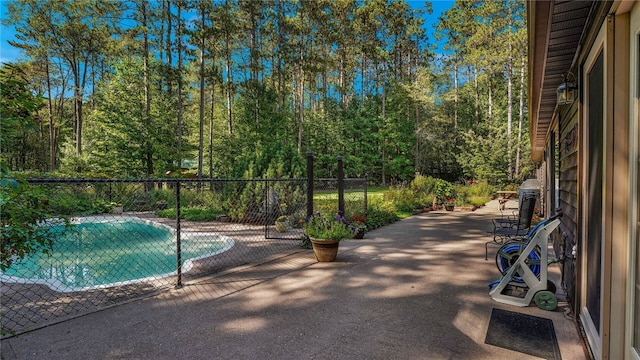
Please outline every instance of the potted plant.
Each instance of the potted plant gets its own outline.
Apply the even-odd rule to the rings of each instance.
[[[321,262],[327,262],[334,261],[338,251],[339,243],[342,239],[349,239],[353,237],[353,231],[344,217],[344,212],[340,211],[335,215],[322,214],[319,212],[309,217],[304,227],[305,234],[309,237],[317,260]]]
[[[275,220],[275,228],[277,232],[283,233],[287,231],[288,229],[288,220],[287,216],[283,215],[282,215]]]
[[[444,198],[443,202],[444,206],[447,211],[453,211],[455,206],[455,199],[453,198]]]
[[[123,204],[119,203],[112,202],[111,204],[112,208],[112,213],[115,214],[122,214],[123,212]]]
[[[455,189],[451,183],[445,180],[440,179],[436,179],[436,183],[434,187],[434,194],[435,196],[434,201],[434,205],[436,205],[436,199],[438,203],[437,206],[441,206],[449,211],[453,211],[453,207],[454,205],[456,192]]]
[[[363,238],[367,228],[366,223],[366,218],[361,216],[356,215],[355,214],[349,224],[349,226],[352,230],[354,240],[355,239],[361,239]]]

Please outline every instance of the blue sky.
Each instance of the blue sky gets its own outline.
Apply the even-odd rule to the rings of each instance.
[[[13,61],[21,57],[22,57],[19,50],[13,47],[8,44],[8,40],[15,40],[15,29],[6,27],[3,24],[0,29],[0,64],[9,61]],[[4,1],[0,1],[0,19],[4,20],[6,16],[6,6]]]
[[[12,27],[5,27],[3,24],[0,28],[0,63],[13,62],[17,60],[24,59],[24,55],[22,55],[20,50],[13,47],[8,44],[8,40],[15,40],[15,29]],[[442,12],[450,8],[455,1],[447,0],[437,0],[432,2],[433,13],[431,15],[425,14],[425,26],[429,39],[430,44],[435,42],[434,27],[438,22],[438,18]],[[5,19],[6,13],[6,6],[4,0],[0,0],[0,19]],[[425,1],[407,1],[411,7],[418,8],[423,8]]]

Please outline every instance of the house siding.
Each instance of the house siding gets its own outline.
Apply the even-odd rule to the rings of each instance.
[[[556,257],[563,257],[562,270],[562,285],[584,336],[585,344],[593,359],[614,359],[637,360],[640,353],[640,297],[638,293],[640,266],[638,256],[638,179],[638,123],[640,55],[640,1],[593,2],[587,17],[583,19],[584,27],[570,67],[566,62],[562,63],[558,54],[537,55],[537,61],[530,63],[531,79],[543,79],[542,86],[537,82],[529,89],[533,95],[532,110],[545,105],[544,119],[539,118],[540,112],[534,112],[532,126],[535,130],[540,122],[551,124],[545,140],[545,149],[549,149],[557,138],[558,202],[564,213],[558,233],[551,234]],[[572,6],[579,2],[531,2],[528,6],[543,12],[550,6],[554,27],[545,27],[548,23],[535,16],[529,16],[534,32],[529,41],[539,50],[541,42],[547,45],[547,50],[554,51],[562,30],[570,26],[568,14],[558,6]],[[551,91],[555,85],[559,63],[575,76],[580,95],[572,106],[556,106],[550,116]],[[604,58],[603,84],[591,88],[604,91],[593,98],[596,110],[603,104],[602,129],[594,129],[600,126],[598,113],[591,114],[586,81],[598,56]],[[590,181],[592,173],[585,171],[593,154],[602,155],[602,185],[597,181]],[[546,166],[553,152],[548,150],[538,166]],[[530,139],[540,149],[540,135]],[[601,219],[601,229],[591,229]],[[577,245],[575,258],[572,250]],[[579,19],[579,13],[572,13]],[[604,104],[599,103],[601,96]]]
[[[559,165],[559,203],[564,215],[558,231],[553,233],[552,238],[557,257],[565,259],[562,265],[562,279],[569,300],[575,310],[576,302],[576,263],[572,251],[577,242],[578,216],[578,181],[579,175],[578,160],[579,138],[578,101],[560,114],[559,129],[559,152],[558,157]]]

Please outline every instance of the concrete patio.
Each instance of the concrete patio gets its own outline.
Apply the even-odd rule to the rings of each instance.
[[[491,218],[500,215],[497,203],[492,202],[474,212],[440,211],[421,214],[368,233],[364,239],[342,241],[336,263],[317,263],[311,250],[301,249],[295,253],[260,264],[246,266],[205,278],[157,296],[134,301],[4,340],[1,344],[2,359],[515,359],[537,359],[530,355],[486,344],[485,340],[492,307],[534,315],[553,320],[562,360],[587,359],[575,322],[563,297],[559,279],[559,265],[552,265],[550,277],[558,286],[559,308],[555,311],[544,311],[533,305],[523,308],[500,304],[490,299],[488,284],[500,277],[491,254],[498,247],[490,247],[489,261],[484,260],[485,242],[490,240]]]

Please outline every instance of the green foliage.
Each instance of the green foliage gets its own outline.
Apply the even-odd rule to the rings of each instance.
[[[2,175],[0,179],[0,236],[1,240],[0,257],[0,270],[4,271],[10,267],[15,260],[23,258],[34,252],[42,251],[46,254],[50,250],[54,240],[60,233],[53,232],[49,224],[52,220],[44,202],[45,198],[44,192],[38,187],[23,181],[10,178],[4,164],[0,164]],[[64,218],[57,218],[56,222],[64,222],[67,228],[70,226],[68,220]]]
[[[455,186],[455,191],[457,195],[456,200],[456,205],[465,206],[482,206],[490,201],[496,190],[494,186],[490,185],[487,180],[482,180],[478,181],[474,181],[472,184],[458,185]]]
[[[108,201],[102,199],[98,199],[93,202],[91,209],[91,213],[94,214],[108,213],[112,211],[114,204]]]
[[[241,198],[237,195],[242,192],[244,188],[244,184],[237,182],[228,182],[230,183],[225,183],[222,189],[222,199],[224,199],[222,203],[222,207],[225,212],[232,220],[237,221],[241,220],[246,210],[246,205],[242,205]]]
[[[399,83],[392,83],[389,90],[388,100],[385,117],[383,118],[384,124],[382,132],[383,139],[381,145],[384,149],[383,166],[384,164],[394,180],[405,181],[411,180],[415,174],[415,170],[414,166],[416,135],[415,121],[413,120],[414,104],[411,100],[406,88]]]
[[[397,215],[398,211],[388,204],[376,201],[369,204],[367,211],[367,229],[370,231],[377,228],[390,224],[399,220],[400,218],[398,214]]]
[[[476,207],[480,207],[485,205],[487,203],[493,199],[489,196],[469,196],[471,197],[467,197],[461,205],[465,205],[468,204]]]
[[[421,193],[416,193],[410,189],[406,188],[393,188],[385,193],[385,201],[392,203],[396,210],[403,213],[414,213],[418,209],[431,204],[431,199],[428,198],[427,194]]]
[[[202,222],[211,221],[215,220],[218,216],[223,214],[223,211],[216,209],[201,207],[186,207],[181,209],[181,219],[191,221]],[[169,209],[159,210],[154,213],[161,217],[173,219],[176,219],[176,208],[167,208]]]
[[[459,193],[464,193],[468,196],[489,197],[495,194],[496,189],[495,186],[490,185],[487,180],[479,180],[467,185],[462,185],[456,186],[456,191]]]
[[[211,207],[219,203],[216,202],[217,198],[209,192],[200,192],[199,195],[197,191],[191,190],[181,190],[180,195],[182,200],[183,199],[187,198],[186,203],[189,204],[193,203],[196,201],[201,201],[201,205],[209,204]],[[167,204],[167,207],[175,207],[176,199],[175,189],[160,189],[153,191],[153,198],[156,199],[156,203],[163,203]]]
[[[21,67],[13,64],[1,64],[0,69],[0,108],[1,120],[0,143],[0,152],[5,160],[15,164],[14,167],[21,169],[30,168],[36,168],[36,164],[27,162],[35,158],[39,148],[38,143],[39,123],[37,113],[43,105],[42,97],[34,95],[29,89],[25,73]]]
[[[507,184],[503,187],[505,191],[517,191],[519,186],[519,184],[509,183],[511,184]]]
[[[317,239],[339,241],[345,239],[349,239],[353,237],[353,232],[344,216],[341,212],[335,213],[325,213],[317,212],[316,214],[310,217],[304,227],[304,232],[308,237]]]
[[[234,133],[230,135],[225,135],[225,141],[220,143],[218,151],[225,155],[221,160],[217,160],[221,167],[230,170],[221,176],[236,178],[298,178],[304,176],[306,171],[306,165],[304,157],[298,152],[294,142],[295,136],[287,113],[278,107],[276,95],[273,90],[261,85],[254,84],[240,92],[237,103],[235,129]]]
[[[88,191],[76,191],[68,188],[66,189],[58,188],[54,190],[47,188],[45,193],[48,203],[48,207],[52,213],[64,215],[85,214],[98,214],[111,212],[113,205],[110,201],[101,198],[97,198],[95,193]]]
[[[456,192],[452,184],[446,180],[440,179],[436,179],[434,190],[434,194],[438,201],[442,201],[446,199],[456,198]]]
[[[439,179],[429,176],[424,176],[419,174],[411,181],[410,186],[411,191],[414,193],[434,194],[439,183]]]
[[[199,189],[195,188],[191,189],[183,189],[180,193],[182,207],[204,207],[221,209],[222,205],[221,194],[218,193],[207,188],[205,184],[203,184],[203,188]],[[175,190],[165,189],[167,190],[156,191],[154,194],[155,197],[167,203],[169,207],[175,207]]]
[[[382,196],[369,197],[369,214],[373,211],[382,209],[397,216],[406,216],[414,214],[420,209],[431,206],[435,196],[438,204],[442,204],[445,200],[454,199],[457,206],[482,206],[491,200],[491,196],[495,193],[495,187],[490,185],[486,180],[477,181],[469,185],[454,185],[448,181],[428,176],[417,175],[415,179],[406,187],[392,187],[382,190]],[[368,222],[376,222],[375,217],[368,215]]]
[[[164,174],[169,164],[178,160],[171,155],[172,149],[164,140],[172,135],[171,123],[173,112],[171,102],[162,91],[150,94],[153,100],[150,109],[151,123],[146,117],[144,99],[144,78],[141,58],[126,58],[114,65],[114,73],[104,80],[95,98],[95,107],[88,117],[86,132],[86,141],[91,144],[86,154],[81,156],[83,169],[103,173],[111,177],[137,177],[154,175],[147,173],[149,141],[152,145],[152,150],[155,155],[152,159],[157,165],[156,173]],[[185,146],[184,151],[190,148]]]
[[[368,177],[378,179],[382,166],[382,160],[379,154],[379,146],[381,139],[380,129],[382,124],[379,120],[376,103],[372,101],[370,101],[358,106],[353,106],[342,110],[339,114],[339,120],[343,125],[342,131],[336,135],[338,139],[340,138],[344,139],[341,148],[344,149],[341,154],[335,154],[344,156],[344,162],[347,166],[346,171],[348,176],[361,178]],[[332,166],[335,162],[335,158],[327,160]]]
[[[493,184],[510,182],[531,172],[525,113],[521,134],[507,132],[507,108],[518,103],[507,97],[507,82],[516,72],[526,48],[523,2],[456,2],[441,16],[436,36],[444,43],[448,56],[434,62],[431,44],[425,36],[423,12],[402,1],[342,1],[324,2],[284,1],[275,3],[234,1],[208,3],[203,24],[186,17],[200,12],[200,2],[171,2],[173,15],[169,24],[164,14],[166,2],[146,2],[147,24],[142,26],[140,4],[128,2],[9,1],[5,24],[15,28],[20,38],[10,44],[23,50],[30,61],[19,66],[27,70],[23,76],[8,78],[2,86],[3,133],[0,145],[12,169],[44,169],[48,163],[67,174],[82,177],[119,177],[162,176],[167,170],[180,171],[180,160],[193,159],[205,167],[199,175],[222,178],[302,177],[305,173],[304,151],[314,151],[316,177],[336,177],[336,155],[344,156],[346,177],[366,177],[381,185],[411,182],[417,172],[451,181],[461,178],[486,178]],[[205,73],[201,74],[192,50],[203,46]],[[116,23],[131,4],[135,21]],[[51,112],[42,110],[42,97],[32,94],[44,94],[53,101]],[[513,82],[513,94],[526,98],[525,85]],[[245,212],[255,189],[245,194]],[[514,159],[518,150],[520,169],[514,169]],[[15,98],[21,105],[9,104]]]
[[[265,184],[261,182],[249,182],[241,184],[230,185],[235,188],[240,187],[240,190],[236,189],[235,195],[229,196],[225,196],[223,207],[232,220],[237,221],[243,221],[248,218],[250,218],[254,215],[264,211],[264,207],[262,203],[265,186]]]

